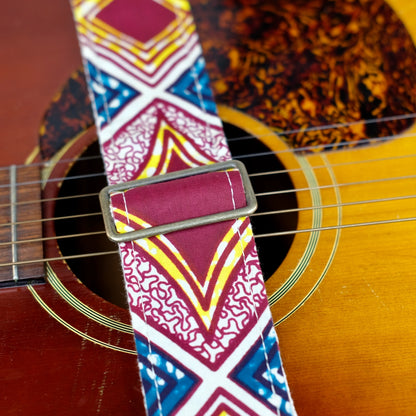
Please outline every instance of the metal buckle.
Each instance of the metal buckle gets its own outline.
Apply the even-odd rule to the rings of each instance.
[[[102,189],[100,193],[100,202],[103,215],[106,232],[109,239],[117,243],[135,240],[195,227],[247,216],[253,213],[257,208],[257,201],[245,167],[242,162],[235,160],[230,160],[225,162],[221,162],[147,178],[132,181],[109,186]],[[117,232],[114,220],[111,214],[111,194],[116,192],[129,190],[138,187],[202,174],[217,171],[226,170],[228,169],[238,169],[241,176],[246,198],[247,205],[238,209],[221,212],[171,223],[158,225],[151,227],[125,233],[121,233]]]

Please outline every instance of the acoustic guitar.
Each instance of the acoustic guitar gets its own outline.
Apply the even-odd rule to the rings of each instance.
[[[416,283],[416,150],[414,118],[416,111],[416,3],[403,1],[249,0],[192,0],[192,7],[207,62],[207,68],[232,153],[247,165],[260,205],[252,220],[287,377],[299,415],[367,415],[414,414],[416,391],[413,380],[416,369]],[[144,414],[137,364],[116,247],[105,238],[97,195],[105,181],[83,75],[69,5],[49,0],[4,5],[1,48],[2,143],[0,179],[0,319],[0,415]]]

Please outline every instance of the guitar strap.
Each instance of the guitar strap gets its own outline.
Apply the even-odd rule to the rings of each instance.
[[[71,0],[101,148],[109,184],[121,186],[105,190],[103,200],[110,213],[106,219],[110,236],[118,242],[138,356],[142,387],[148,415],[294,415],[295,411],[285,378],[249,219],[243,213],[251,192],[238,165],[216,163],[230,160],[230,155],[209,86],[196,30],[187,0]],[[192,227],[172,232],[172,223],[179,223],[179,227]],[[142,178],[152,178],[132,184],[125,183]],[[182,170],[202,166],[202,173],[198,169]],[[145,230],[145,236],[134,233]],[[181,172],[170,177],[170,172]]]

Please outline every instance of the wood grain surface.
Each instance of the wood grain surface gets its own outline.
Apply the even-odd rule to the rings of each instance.
[[[13,163],[23,163],[38,143],[38,132],[43,115],[51,100],[75,69],[82,65],[69,3],[65,1],[42,0],[35,2],[25,0],[19,3],[10,1],[4,2],[0,16],[0,86],[1,108],[0,115],[1,139],[0,165],[9,165]]]

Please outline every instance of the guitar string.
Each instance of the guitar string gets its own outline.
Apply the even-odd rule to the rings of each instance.
[[[336,186],[340,187],[351,186],[357,186],[367,184],[371,184],[389,181],[398,180],[414,179],[416,175],[411,175],[407,176],[383,178],[363,181],[326,185],[322,185],[314,188],[310,187],[306,188],[289,189],[258,193],[255,195],[258,197],[273,195],[278,195],[292,193],[303,192],[313,190],[334,188]],[[86,217],[100,215],[100,211],[95,213],[88,213],[58,217],[43,218],[34,220],[18,221],[0,224],[0,227],[9,227],[19,225],[42,222]],[[347,204],[350,205],[358,205],[368,203],[383,202],[401,199],[410,199],[416,196],[414,195],[405,195],[400,197],[382,198],[369,201],[355,201]],[[308,207],[306,208],[278,211],[270,211],[260,212],[254,215],[263,215],[285,213],[309,209],[310,210],[318,208],[318,207]],[[323,205],[319,207],[320,209],[339,206],[343,204],[333,205]],[[12,244],[8,242],[0,243],[0,245]],[[97,196],[97,194],[88,194],[93,195]],[[5,204],[9,206],[11,204]]]
[[[30,244],[37,243],[54,240],[59,240],[68,238],[78,238],[97,235],[102,235],[106,233],[103,229],[99,231],[93,231],[82,233],[73,234],[59,235],[53,236],[19,240],[11,242],[4,242],[0,243],[0,247],[17,245],[18,244]]]
[[[415,217],[397,218],[375,221],[371,221],[352,224],[344,224],[332,226],[327,226],[312,228],[291,230],[260,234],[255,235],[255,239],[269,237],[274,237],[304,233],[308,233],[324,231],[336,230],[359,227],[381,225],[397,223],[406,223],[416,221],[416,215]],[[39,258],[28,260],[24,260],[0,263],[0,267],[6,267],[19,266],[59,260],[71,260],[106,255],[118,254],[118,250],[110,250],[106,251],[60,256],[55,257]]]
[[[16,206],[26,205],[37,204],[41,204],[49,202],[55,202],[65,200],[70,200],[82,198],[96,197],[100,196],[98,192],[94,192],[92,193],[88,193],[76,195],[72,195],[55,197],[44,198],[35,200],[19,201],[14,204]],[[11,206],[10,202],[5,204],[0,204],[0,209],[9,207]]]
[[[343,204],[334,204],[326,206],[316,207],[297,208],[290,210],[273,211],[258,213],[254,215],[266,215],[312,209],[320,209],[345,205],[354,205],[368,203],[381,202],[390,200],[405,199],[415,197],[410,195],[401,197],[389,198],[367,201],[359,201]],[[293,152],[293,153],[316,149],[322,149],[323,145],[309,146],[295,149],[286,149],[282,151],[273,152],[273,151],[247,155],[240,155],[238,158],[272,154],[277,154],[287,152]],[[37,201],[31,201],[31,203],[36,202],[56,201],[62,199],[68,199],[85,197],[90,196],[98,196],[97,192],[88,194],[63,197],[49,198]],[[346,162],[332,165],[346,165],[354,163],[370,163],[379,160],[387,160],[411,157],[416,155],[402,155],[389,158],[372,159],[367,161]],[[104,173],[97,173],[61,178],[54,178],[51,180],[56,182],[66,180],[91,178],[102,175]],[[286,170],[261,172],[250,174],[251,177],[292,172],[301,170],[299,169],[288,169]],[[292,189],[257,194],[259,196],[269,195],[278,193],[299,192],[310,190],[313,188],[305,188],[301,189]],[[37,163],[34,165],[43,166],[54,166],[58,163],[68,163],[71,159],[67,159],[52,163],[50,161]],[[355,142],[349,142],[324,145],[328,148],[333,148],[341,146],[350,146]],[[74,216],[67,216],[66,219],[94,215],[98,215],[101,213],[90,213]],[[29,181],[16,184],[16,186],[22,186],[32,184],[36,184],[42,181]],[[378,182],[386,180],[403,179],[413,178],[413,176],[382,179],[374,180]],[[88,157],[77,158],[74,160],[90,160],[100,158],[100,156],[92,156]],[[342,227],[362,226],[380,222],[374,222],[367,224],[362,223],[345,225]],[[369,139],[363,141],[373,142],[376,141],[386,141],[386,137]],[[326,127],[322,127],[321,130],[345,126],[346,123]],[[280,134],[290,134],[307,131],[308,129],[299,130],[297,131],[293,130]],[[311,230],[300,230],[286,231],[283,233],[311,232]],[[267,234],[257,235],[256,238],[259,238],[272,235],[282,235],[278,233],[269,233]],[[365,183],[365,180],[359,183],[338,184],[338,186],[356,185]],[[105,233],[103,231],[91,233],[84,233],[79,236],[82,236]],[[47,219],[37,220],[42,221],[64,219],[64,217],[56,217]],[[68,238],[76,237],[76,235],[71,235],[67,236],[58,236],[60,238]],[[244,137],[231,139],[234,141],[244,139]],[[23,240],[16,243],[33,241],[35,240]],[[23,169],[33,165],[21,165]],[[313,127],[309,130],[318,130],[318,127]],[[1,204],[0,207],[10,205],[11,204]],[[54,237],[44,239],[57,239],[57,235]],[[246,136],[246,138],[256,138],[253,136]],[[17,204],[23,204],[29,202],[20,202]],[[320,165],[313,168],[320,169]],[[357,143],[362,144],[363,140]],[[14,222],[20,224],[24,222]],[[333,184],[328,187],[333,187]]]
[[[259,192],[255,193],[256,197],[260,197],[287,194],[317,190],[330,189],[337,187],[356,186],[373,184],[378,183],[384,183],[399,180],[407,180],[416,179],[416,174],[414,175],[400,176],[384,178],[371,179],[360,181],[333,184],[316,186],[317,187],[293,188],[263,192]],[[35,220],[17,221],[0,224],[0,227],[12,226],[40,222],[80,218],[90,216],[98,215],[102,212],[96,212],[94,213],[87,213],[37,219]],[[387,197],[371,200],[371,203],[391,201],[397,198],[408,199],[416,197],[416,194],[397,197]],[[23,205],[40,203],[44,203],[52,200],[55,201],[62,199],[58,197],[56,198],[52,198],[19,202],[13,205]],[[88,194],[63,197],[63,199],[80,198],[87,196],[90,197],[98,197],[98,193],[92,193]],[[10,207],[13,204],[7,203],[9,204],[1,204],[0,208]],[[358,205],[366,203],[365,202],[357,201],[352,203]],[[327,206],[322,204],[321,208],[333,207],[333,205]],[[271,212],[262,212],[262,216]],[[306,209],[313,209],[317,207],[310,207]],[[273,211],[274,214],[279,213],[279,211]],[[343,206],[339,204],[335,206]]]
[[[355,166],[361,164],[371,163],[376,162],[382,162],[393,161],[416,157],[416,154],[407,154],[403,155],[368,159],[363,161],[359,160],[358,161],[340,162],[336,163],[319,165],[315,165],[312,167],[314,171],[321,169],[325,169],[332,168],[350,166]],[[250,173],[248,177],[253,177],[266,176],[270,175],[292,173],[297,172],[301,172],[304,170],[301,168],[288,168],[290,169],[272,170],[261,172]]]
[[[377,203],[398,201],[407,200],[411,199],[416,198],[416,194],[411,195],[407,195],[392,197],[388,197],[377,199],[372,199],[356,201],[337,203],[331,204],[302,207],[293,208],[280,210],[276,210],[257,212],[250,214],[250,217],[262,216],[271,215],[277,215],[291,213],[296,213],[307,211],[328,209],[331,208],[337,208]]]
[[[415,132],[410,134],[406,134],[386,136],[359,140],[355,141],[341,142],[317,145],[283,149],[275,151],[271,150],[262,152],[244,154],[235,156],[237,158],[247,158],[263,156],[270,156],[274,155],[277,156],[290,153],[293,154],[301,153],[299,154],[312,154],[323,151],[341,150],[345,148],[362,147],[366,145],[373,145],[388,142],[395,140],[407,139],[416,137]],[[270,135],[264,135],[264,137],[270,137]],[[252,136],[256,138],[261,136]]]
[[[415,134],[398,133],[400,134],[375,137],[364,139],[360,139],[342,142],[304,146],[276,151],[266,152],[268,154],[297,153],[312,152],[326,150],[337,150],[344,147],[360,146],[368,144],[373,144],[390,140],[395,139],[414,137]],[[378,121],[382,119],[369,119],[360,121],[347,123],[335,124],[320,127],[310,127],[294,130],[280,131],[278,132],[274,131],[269,134],[240,136],[238,137],[227,138],[228,142],[234,141],[252,139],[259,139],[273,135],[278,137],[313,131],[322,131],[361,123],[368,124]],[[62,164],[66,164],[78,161],[87,161],[101,159],[101,155],[94,155],[92,156],[83,156],[66,159],[62,159],[58,161],[47,160],[47,161],[34,162],[30,164],[21,164],[15,165],[17,169],[24,169],[30,167],[48,167]],[[394,116],[386,119],[390,120],[406,118],[416,118],[416,113],[405,116]],[[239,157],[247,157],[263,155],[263,153],[254,153],[250,154],[237,156]],[[10,166],[2,166],[0,171],[7,171]]]
[[[323,131],[333,129],[338,129],[344,127],[349,127],[361,124],[369,124],[382,123],[390,121],[409,119],[416,119],[416,113],[409,113],[409,114],[386,117],[374,119],[364,119],[350,122],[338,123],[288,130],[277,131],[276,128],[272,133],[277,136],[287,136],[302,133]],[[291,150],[303,152],[304,151],[313,151],[317,149],[364,144],[372,143],[376,140],[387,140],[390,138],[399,137],[403,137],[402,133],[392,136],[387,136],[375,138],[361,139],[353,141],[323,145],[306,146],[297,148]],[[50,160],[37,162],[33,162],[30,164],[20,164],[14,165],[18,168],[37,167],[47,167],[51,165],[70,163],[76,161],[86,161],[90,160],[101,159],[101,155],[94,155],[92,156],[84,156],[77,158],[64,159],[54,162]],[[244,136],[226,138],[229,142],[242,140],[262,138],[270,135],[266,134],[256,136],[248,134]],[[9,169],[8,165],[0,167],[0,171]]]
[[[334,164],[314,166],[313,169],[324,169],[329,167],[331,168],[343,166],[351,166],[361,164],[371,163],[383,161],[391,161],[416,157],[416,154],[405,154],[396,156],[371,159],[347,162],[333,163]],[[102,171],[88,174],[60,177],[48,179],[47,183],[52,183],[59,182],[82,179],[91,179],[104,176],[106,172]],[[284,169],[277,171],[268,171],[252,173],[249,174],[250,177],[297,172],[303,170],[300,168],[293,168],[289,169]],[[248,158],[254,156],[259,157],[263,156],[276,155],[281,153],[292,152],[293,149],[273,152],[265,152],[252,154],[240,155],[235,156],[236,159]],[[35,185],[44,184],[44,181],[40,180],[16,182],[15,186],[17,187]],[[0,184],[0,188],[10,188],[10,183]],[[0,207],[7,205],[5,204],[0,204]],[[32,165],[23,165],[27,167]],[[77,161],[76,157],[73,161]],[[40,201],[32,201],[36,203]]]
[[[398,134],[393,135],[354,140],[350,141],[299,147],[275,151],[260,152],[240,155],[235,157],[240,159],[271,155],[277,155],[287,153],[299,153],[339,149],[345,147],[350,147],[356,145],[372,144],[391,140],[395,138],[397,139],[409,137],[414,137],[415,135]],[[294,130],[289,130],[278,132],[272,132],[276,136],[284,136],[311,131],[321,131],[339,128],[345,126],[349,126],[361,123],[367,124],[390,121],[398,119],[408,119],[416,117],[416,113],[394,116],[377,119],[370,119],[345,123],[341,123],[319,126],[315,126]],[[62,163],[71,163],[75,161],[87,161],[102,158],[98,155],[96,156],[88,156],[70,159],[64,159],[54,162],[50,160],[43,162],[36,162],[26,165],[13,165],[18,169],[24,169],[30,167],[46,167],[55,166]],[[250,135],[231,138],[228,138],[227,141],[233,141],[249,139],[256,139],[270,135],[266,134],[257,136]],[[29,181],[17,183],[16,186],[32,185],[42,183],[40,179],[39,181]],[[59,181],[70,178],[53,178],[49,181]],[[0,170],[9,170],[9,167],[0,167]],[[9,186],[9,184],[1,184],[0,188]],[[90,176],[100,175],[104,175],[104,173],[101,173]]]
[[[362,124],[369,125],[367,124],[383,123],[391,121],[410,119],[416,119],[416,113],[410,113],[408,114],[387,117],[383,117],[375,119],[366,119],[355,121],[343,123],[336,123],[324,125],[288,130],[281,130],[277,128],[271,128],[274,134],[278,136],[283,136],[299,134],[299,133],[320,132],[333,129],[339,129],[345,127],[350,127]],[[255,136],[249,135],[233,138],[229,138],[226,140],[231,141],[251,139],[255,138]]]
[[[257,212],[250,215],[250,217],[285,214],[289,213],[302,212],[320,209],[337,208],[341,207],[362,205],[367,204],[405,200],[416,198],[416,195],[403,195],[405,196],[389,197],[381,199],[365,200],[315,206],[293,208],[289,209],[269,211]],[[69,238],[77,238],[105,234],[104,230],[93,231],[75,234],[69,234],[18,240],[14,241],[0,242],[0,247],[22,244],[34,243]],[[76,219],[102,215],[100,211],[94,213],[90,213],[66,216],[51,218],[44,218],[37,220],[18,221],[13,223],[15,225],[25,225],[33,223],[61,220]],[[297,230],[282,231],[285,233],[293,233],[297,231],[302,232],[311,231],[311,229]],[[271,233],[266,234],[256,234],[255,237],[262,237],[274,235]],[[11,226],[12,222],[5,224],[0,224],[0,227]],[[348,226],[359,226],[361,223],[351,224]],[[323,228],[318,229],[323,231]]]
[[[388,202],[412,199],[416,197],[416,193],[411,195],[406,195],[373,199],[355,201],[333,204],[320,205],[304,207],[301,207],[279,210],[261,211],[250,214],[250,217],[285,214],[320,209],[336,208],[348,206],[354,206],[367,204]],[[7,227],[23,225],[40,223],[52,221],[75,219],[80,219],[89,217],[102,215],[101,210],[96,212],[54,217],[44,218],[33,220],[27,220],[11,222],[0,224],[0,227]],[[19,243],[26,240],[15,241]],[[0,243],[0,246],[5,244],[7,243]]]
[[[328,165],[320,165],[311,167],[315,170],[324,169],[330,166],[331,168],[344,166],[353,166],[366,163],[371,163],[385,161],[392,161],[416,157],[415,153],[410,155],[405,155],[390,157],[379,158],[363,161],[344,162]],[[93,193],[88,193],[76,195],[55,197],[51,198],[45,198],[36,200],[20,201],[17,202],[13,205],[23,205],[48,202],[75,198],[94,197],[98,196],[98,192]],[[262,172],[250,173],[248,177],[256,177],[261,176],[283,174],[288,173],[301,172],[302,168],[293,168],[291,169],[286,169]],[[101,173],[95,173],[97,174],[80,175],[69,177],[65,177],[57,179],[53,182],[64,181],[72,179],[80,180],[81,179],[86,179],[102,175]],[[386,178],[377,179],[377,181],[387,181],[407,178],[409,177],[390,177]],[[9,203],[0,204],[0,208],[11,207],[10,201]],[[354,185],[357,183],[347,183],[342,185]],[[301,190],[309,190],[317,188],[304,188]],[[20,183],[20,187],[28,184],[26,183]],[[3,187],[10,187],[10,185],[8,184]],[[408,176],[412,178],[412,175]],[[29,184],[35,184],[34,182]]]
[[[14,165],[17,169],[21,169],[23,170],[29,168],[33,168],[37,167],[42,168],[46,168],[57,165],[62,164],[68,164],[72,163],[76,161],[89,161],[94,160],[101,159],[101,155],[97,154],[98,155],[87,156],[83,156],[71,158],[65,158],[55,161],[53,159],[36,162],[32,162],[28,164],[18,164]],[[0,166],[0,171],[8,171],[10,166]]]
[[[332,229],[357,227],[361,226],[399,222],[412,221],[416,219],[412,217],[411,218],[401,219],[394,219],[378,221],[374,221],[366,223],[346,224],[339,226],[332,226],[313,229],[302,229],[283,231],[271,233],[257,235],[256,238],[272,236],[284,235]],[[416,175],[410,175],[406,177],[388,178],[384,178],[367,181],[363,181],[351,183],[343,183],[335,185],[331,185],[316,187],[319,188],[326,188],[336,186],[359,185],[377,182],[383,182],[387,180],[404,179],[416,178]],[[30,242],[39,241],[52,240],[62,238],[72,238],[78,235],[69,235],[67,236],[60,236],[46,237],[42,239],[36,239],[30,240]],[[290,189],[278,191],[278,193],[297,192],[307,191],[312,188],[305,188],[303,189]],[[96,234],[103,234],[105,231],[99,231],[97,232],[79,234],[77,237]],[[406,196],[397,197],[392,199],[386,198],[375,200],[372,202],[378,202],[402,198],[406,198]],[[0,267],[4,267],[5,265],[16,264],[24,264],[19,262],[11,262],[13,263],[0,264]],[[358,201],[351,204],[367,203],[364,201]],[[318,207],[310,207],[310,209],[318,209]],[[29,244],[29,240],[21,240]],[[267,193],[263,193],[257,195],[261,196]],[[42,261],[47,261],[52,259],[45,259]],[[408,196],[407,197],[411,198],[415,196]],[[95,215],[93,213],[86,215]],[[29,260],[25,263],[33,261]],[[72,256],[69,258],[76,258]],[[53,218],[49,219],[53,221]],[[90,255],[96,255],[95,253]],[[82,254],[81,258],[84,257]]]
[[[298,188],[294,188],[281,190],[277,190],[264,192],[260,192],[255,194],[257,196],[267,196],[284,194],[310,191],[336,188],[350,186],[355,186],[372,184],[379,183],[386,183],[391,181],[400,180],[416,179],[416,173],[415,175],[411,175],[392,177],[385,178],[369,179],[364,181],[360,181],[341,183],[332,184],[326,185],[321,185],[313,187]]]

